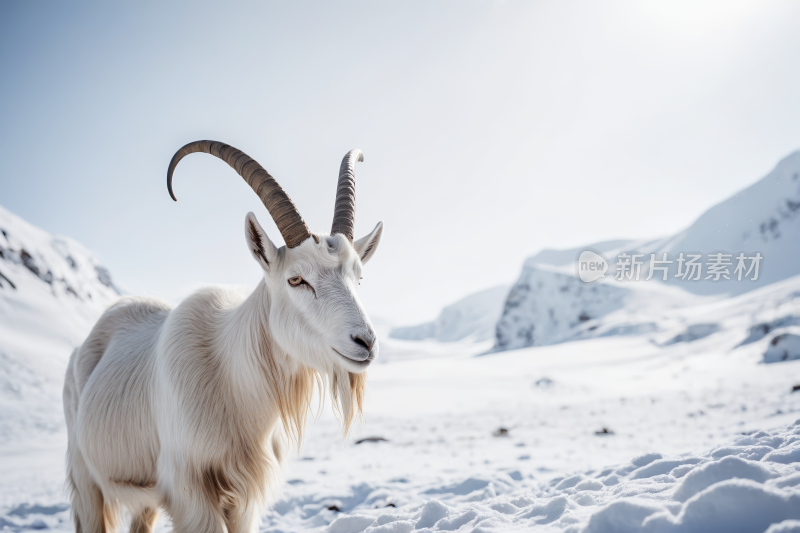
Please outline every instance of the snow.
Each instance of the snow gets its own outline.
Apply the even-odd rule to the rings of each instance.
[[[687,229],[667,238],[638,241],[624,240],[606,241],[567,250],[543,250],[525,262],[521,274],[510,290],[500,287],[474,294],[444,309],[435,321],[415,326],[392,329],[391,336],[398,339],[451,341],[495,339],[491,352],[552,344],[596,336],[638,335],[660,330],[661,311],[679,307],[690,308],[721,297],[743,294],[800,274],[800,253],[794,243],[800,242],[800,154],[799,150],[780,161],[773,171],[750,187],[710,209]],[[678,253],[700,253],[706,256],[714,252],[761,254],[763,259],[757,280],[732,280],[688,282],[676,279]],[[575,262],[581,251],[589,249],[605,254],[610,263],[609,273],[603,282],[585,284],[575,276]],[[621,282],[614,279],[616,255],[621,252],[642,252],[644,260],[639,282]],[[694,324],[667,342],[689,342],[716,332],[716,324]],[[649,273],[648,258],[654,253],[660,260],[665,252],[672,259],[666,283],[660,280],[660,272],[649,281],[644,281]],[[787,348],[778,354],[800,358],[800,353],[792,334],[779,342]],[[785,323],[767,324],[765,333],[780,327],[800,324],[800,317],[784,317]],[[630,315],[619,321],[620,312]],[[732,275],[735,263],[727,271]]]
[[[800,361],[762,364],[771,336],[744,344],[753,325],[800,312],[800,277],[746,295],[686,310],[678,307],[659,331],[640,335],[595,338],[474,357],[489,348],[489,343],[436,343],[384,339],[381,357],[371,371],[363,424],[344,441],[329,408],[308,425],[306,442],[287,467],[283,497],[262,517],[262,532],[455,531],[764,531],[774,523],[785,529],[800,518],[800,395],[791,391],[800,381]],[[0,448],[0,520],[13,532],[39,528],[65,532],[70,526],[63,486],[63,440],[48,439],[36,444],[6,441]],[[719,331],[695,340],[676,343],[663,342],[694,323],[719,325]],[[387,440],[357,443],[362,437],[380,437]],[[159,532],[169,529],[169,521],[159,522]],[[64,439],[63,426],[54,435]],[[596,434],[605,427],[613,433]]]
[[[658,329],[659,320],[652,311],[676,306],[693,307],[709,298],[743,294],[800,274],[800,253],[796,244],[800,239],[800,150],[781,160],[772,172],[751,186],[710,209],[687,229],[667,238],[638,241],[606,241],[568,250],[544,250],[525,261],[519,278],[511,289],[498,324],[493,352],[549,344],[590,336],[642,334]],[[705,265],[711,253],[730,253],[729,280],[706,280],[707,270],[703,270],[701,281],[691,282],[676,278],[679,254],[701,253]],[[583,249],[604,253],[609,262],[609,270],[604,280],[586,285],[575,276],[575,261]],[[617,254],[622,252],[643,254],[640,282],[615,280]],[[740,281],[733,275],[739,252],[750,258],[758,252],[763,259],[759,267],[758,279],[752,281],[753,274]],[[620,326],[598,320],[621,309],[648,316],[651,320]],[[648,282],[650,254],[661,260],[668,253],[668,282],[662,282],[660,271]],[[711,334],[714,325],[697,325],[684,336],[670,342],[684,342],[691,337]],[[800,317],[788,317],[785,324],[771,324],[769,328],[800,324]],[[787,344],[791,353],[797,353],[791,338],[780,341]]]
[[[434,343],[419,343],[418,352],[430,351],[430,358],[394,356],[393,349],[408,350],[408,343],[389,339],[383,344],[389,360],[371,370],[363,434],[380,435],[388,441],[356,445],[357,435],[344,443],[338,442],[336,421],[323,416],[312,428],[299,460],[290,465],[284,499],[264,518],[263,531],[434,531],[566,530],[571,531],[707,531],[722,523],[724,531],[764,531],[770,524],[798,518],[792,507],[800,492],[800,461],[793,455],[800,440],[800,395],[791,391],[800,380],[800,362],[761,364],[770,336],[743,345],[753,325],[796,315],[800,309],[800,278],[794,278],[734,299],[708,301],[694,308],[679,307],[665,313],[658,331],[626,337],[602,337],[475,357],[488,345],[455,344],[447,355],[433,349]],[[693,324],[717,324],[716,331],[679,342],[665,342],[692,328]],[[726,522],[712,511],[723,504],[740,513]],[[614,434],[596,434],[604,426]],[[335,505],[342,513],[327,510]]]
[[[794,488],[800,484],[800,464],[787,465],[766,456],[757,462],[730,453],[718,459],[711,450],[696,457],[652,460],[658,455],[649,454],[625,464],[550,480],[539,480],[536,475],[522,475],[519,471],[503,472],[468,478],[458,483],[442,484],[404,496],[412,502],[387,510],[385,496],[390,493],[409,492],[405,487],[365,485],[352,486],[347,496],[327,500],[322,507],[335,500],[350,508],[333,520],[327,528],[323,525],[314,527],[309,518],[281,527],[266,527],[265,531],[315,530],[348,533],[384,531],[453,531],[463,527],[464,531],[527,530],[533,529],[593,532],[641,531],[764,531],[774,522],[789,527],[787,520],[800,518],[800,492]],[[762,443],[778,453],[800,440],[799,421],[773,431],[733,438],[732,445],[746,455],[748,446],[736,446],[737,441]],[[280,507],[269,519],[278,522],[290,515],[292,507]],[[303,511],[316,509],[304,499]],[[299,507],[300,503],[289,498],[283,501]]]
[[[782,328],[775,331],[771,334],[767,349],[764,355],[764,363],[772,363],[800,359],[800,327],[793,327],[791,328]]]
[[[467,340],[476,341],[484,341],[494,337],[496,324],[503,308],[503,304],[509,291],[509,286],[504,285],[484,290],[468,296],[449,306],[445,307],[435,321],[414,326],[400,327],[391,330],[390,336],[397,339],[412,340],[419,340],[432,339],[442,342],[450,342]]]
[[[736,254],[740,252],[760,252],[764,259],[762,272],[758,280],[751,282],[724,281],[720,283],[680,283],[686,290],[700,294],[739,294],[800,274],[800,265],[796,243],[800,241],[800,151],[796,151],[781,160],[769,174],[741,192],[711,208],[686,230],[675,235],[640,247],[644,253],[665,252],[676,255],[680,252],[700,252],[704,254],[721,251]]]
[[[306,440],[287,466],[282,497],[261,517],[260,532],[335,532],[536,531],[601,532],[800,531],[800,391],[800,359],[794,358],[800,323],[800,276],[792,276],[733,297],[694,294],[663,284],[582,285],[561,266],[538,262],[563,257],[551,251],[526,264],[526,283],[537,291],[511,293],[509,301],[523,302],[515,308],[536,309],[535,319],[540,342],[529,345],[510,344],[492,354],[492,335],[478,334],[490,314],[479,296],[456,305],[458,321],[441,320],[436,333],[422,341],[382,337],[380,357],[370,369],[364,421],[345,439],[329,406],[308,421]],[[0,531],[72,531],[67,497],[63,490],[66,437],[60,400],[61,378],[70,352],[117,293],[97,261],[76,242],[47,234],[0,208],[1,247],[0,271],[17,285],[0,287]],[[784,236],[794,219],[787,217],[779,222]],[[23,248],[35,262],[38,273],[21,257]],[[157,524],[158,532],[170,530],[168,516]]]
[[[63,414],[60,403],[61,387],[68,357],[73,348],[80,344],[104,309],[118,297],[118,290],[113,284],[109,273],[85,248],[70,238],[54,236],[32,225],[0,206],[0,323],[0,442],[18,441],[32,434],[52,434],[63,425]]]
[[[499,351],[552,344],[572,340],[576,337],[626,335],[646,333],[658,329],[655,322],[639,320],[633,323],[626,319],[624,324],[601,320],[617,311],[653,317],[668,309],[698,302],[698,298],[679,290],[652,284],[627,285],[611,283],[587,284],[581,281],[573,274],[544,265],[526,262],[521,276],[511,289],[496,327],[496,336],[493,351]]]

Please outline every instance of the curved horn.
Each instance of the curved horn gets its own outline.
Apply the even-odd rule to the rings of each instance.
[[[355,184],[354,167],[356,162],[363,162],[364,158],[360,149],[353,149],[346,154],[341,163],[337,188],[333,222],[331,231],[331,235],[342,233],[352,244],[353,240],[355,209]]]
[[[224,161],[237,171],[260,198],[272,217],[282,236],[288,248],[294,248],[312,235],[291,199],[275,180],[260,164],[243,152],[227,144],[214,141],[202,140],[187,144],[175,153],[169,165],[167,179],[167,185],[169,193],[173,200],[177,201],[172,189],[172,179],[174,170],[182,158],[192,153],[199,152],[208,153]]]

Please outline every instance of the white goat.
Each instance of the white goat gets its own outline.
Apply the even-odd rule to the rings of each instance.
[[[230,146],[212,141],[189,143],[174,155],[168,171],[168,187],[173,199],[171,181],[176,164],[192,152],[209,152],[232,165],[263,200],[287,244],[277,249],[251,212],[245,218],[245,238],[253,257],[263,269],[263,280],[247,298],[226,288],[201,289],[172,310],[171,305],[154,299],[125,298],[105,312],[81,347],[70,358],[63,395],[69,439],[67,465],[73,517],[77,532],[87,533],[115,531],[122,506],[132,514],[131,533],[151,532],[161,507],[172,517],[175,532],[253,532],[262,508],[279,487],[285,435],[299,444],[315,384],[328,387],[335,407],[341,412],[345,433],[362,404],[366,378],[363,372],[378,353],[377,337],[356,293],[362,266],[373,256],[382,235],[382,222],[365,238],[352,242],[355,193],[353,164],[364,159],[359,150],[348,152],[341,165],[333,227],[330,236],[311,234],[287,194],[257,162]]]

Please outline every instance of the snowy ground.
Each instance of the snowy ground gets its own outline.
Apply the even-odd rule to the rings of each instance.
[[[763,347],[756,343],[729,351],[735,341],[710,337],[695,343],[659,347],[644,339],[600,339],[476,358],[465,354],[387,363],[373,370],[366,421],[360,436],[381,436],[389,442],[338,444],[336,425],[326,419],[318,422],[301,454],[301,459],[289,466],[285,498],[265,519],[264,531],[322,530],[338,513],[326,509],[335,506],[345,513],[329,531],[407,531],[427,527],[434,531],[527,530],[538,524],[544,529],[583,528],[606,504],[619,500],[627,502],[592,519],[591,531],[607,531],[640,530],[645,516],[664,511],[680,514],[686,495],[708,480],[743,476],[761,483],[776,478],[771,484],[740,488],[768,498],[789,496],[775,489],[782,484],[800,483],[800,448],[792,448],[794,440],[800,441],[800,426],[783,429],[800,417],[800,394],[791,394],[793,384],[800,383],[800,364],[792,362],[775,365],[758,364]],[[800,518],[799,493],[789,503],[746,531],[764,531],[770,522],[785,517]],[[770,462],[769,452],[783,444],[795,465]],[[736,455],[751,461],[766,460],[758,465],[729,458],[720,463],[724,455]],[[716,487],[723,492],[701,501],[705,506],[731,488]],[[685,530],[708,531],[707,523],[698,528],[688,521]],[[784,437],[774,438],[757,430],[776,430]],[[732,506],[753,498],[733,495]],[[705,518],[688,508],[692,520]],[[692,485],[680,490],[681,482],[692,479]],[[649,470],[633,471],[649,462]],[[495,436],[502,426],[508,434]],[[605,428],[615,434],[596,434]]]
[[[485,355],[492,343],[401,341],[381,333],[382,353],[371,370],[363,423],[344,439],[329,407],[309,423],[306,443],[287,466],[284,495],[263,517],[261,532],[351,532],[560,530],[583,531],[765,531],[771,524],[800,518],[800,395],[800,379],[800,275],[733,298],[691,296],[663,299],[673,288],[639,293],[622,308],[579,324],[558,344]],[[106,271],[76,243],[47,234],[0,209],[3,286],[0,291],[0,531],[71,530],[64,480],[65,433],[60,395],[68,355],[116,293]],[[365,436],[386,439],[356,444]],[[170,529],[166,517],[157,530]],[[775,531],[792,531],[787,522]]]
[[[761,364],[770,336],[740,346],[750,333],[746,326],[777,314],[794,317],[800,309],[800,279],[774,289],[784,296],[760,293],[726,303],[714,302],[686,313],[676,332],[695,322],[720,324],[717,332],[692,342],[664,342],[674,335],[668,331],[630,337],[600,338],[476,357],[490,345],[383,340],[381,363],[372,367],[364,422],[344,440],[329,408],[315,421],[310,421],[305,445],[287,467],[284,495],[263,518],[261,531],[375,532],[553,530],[588,531],[765,531],[770,524],[800,517],[800,424],[800,393],[791,390],[800,380],[800,361]],[[71,529],[63,487],[64,430],[62,426],[3,442],[0,451],[0,530]],[[386,441],[354,443],[363,437],[382,437]],[[169,529],[164,519],[158,529]]]

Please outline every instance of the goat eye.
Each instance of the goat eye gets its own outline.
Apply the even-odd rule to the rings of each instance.
[[[303,283],[303,278],[299,276],[298,276],[293,277],[288,279],[289,284],[293,286],[297,286]]]

